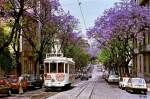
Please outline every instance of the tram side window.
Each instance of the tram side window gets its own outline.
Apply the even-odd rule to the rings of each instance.
[[[75,65],[73,65],[73,73],[75,73]]]
[[[58,63],[58,72],[60,73],[64,73],[64,63]]]
[[[68,73],[68,64],[65,64],[65,73]]]
[[[70,74],[74,74],[75,70],[75,68],[73,64],[70,64],[69,68],[69,72]]]
[[[49,63],[45,63],[45,72],[48,73],[49,71]]]
[[[69,73],[72,74],[73,69],[71,63],[69,66]]]
[[[50,66],[50,72],[52,73],[56,73],[57,72],[56,67],[56,63],[51,63]]]

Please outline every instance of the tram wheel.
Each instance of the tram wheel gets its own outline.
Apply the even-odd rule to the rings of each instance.
[[[47,92],[50,90],[47,88],[46,87],[44,91]]]

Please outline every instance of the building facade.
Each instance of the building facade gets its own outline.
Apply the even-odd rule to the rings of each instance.
[[[144,37],[142,41],[133,40],[135,41],[133,41],[134,45],[133,43],[134,47],[134,54],[135,52],[133,59],[133,67],[134,67],[133,71],[134,69],[133,73],[137,75],[136,76],[140,77],[144,77],[147,81],[150,81],[150,33],[145,33],[147,34],[143,35]],[[136,2],[142,6],[146,6],[149,10],[150,13],[150,0],[136,0]]]
[[[38,24],[37,20],[36,20],[33,18],[29,16],[25,16],[23,19],[23,24],[26,25],[26,22],[30,25],[28,29],[24,29],[21,31],[23,31],[21,36],[20,39],[20,49],[21,57],[20,55],[21,69],[21,74],[34,74],[35,72],[35,63],[36,65],[35,60],[36,60],[35,57],[35,51],[33,46],[30,45],[32,44],[28,42],[32,42],[36,47],[36,44],[40,44],[39,43],[40,38],[38,32],[39,27],[38,29]],[[39,65],[37,62],[36,69],[36,73],[39,74]]]

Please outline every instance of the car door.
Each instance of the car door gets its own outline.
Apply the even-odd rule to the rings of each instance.
[[[132,83],[130,78],[127,83],[127,87],[128,89],[132,87]]]

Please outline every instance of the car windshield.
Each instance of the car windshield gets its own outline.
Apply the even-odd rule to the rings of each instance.
[[[40,79],[40,76],[36,75],[37,76],[32,75],[30,78],[30,80]]]
[[[118,78],[118,75],[110,75],[110,77],[114,78]]]
[[[145,84],[145,80],[143,79],[138,78],[134,78],[133,80],[132,78],[132,83],[137,85],[141,84]]]
[[[12,78],[14,79],[10,78],[7,80],[12,83],[15,83],[19,80],[16,78]]]

